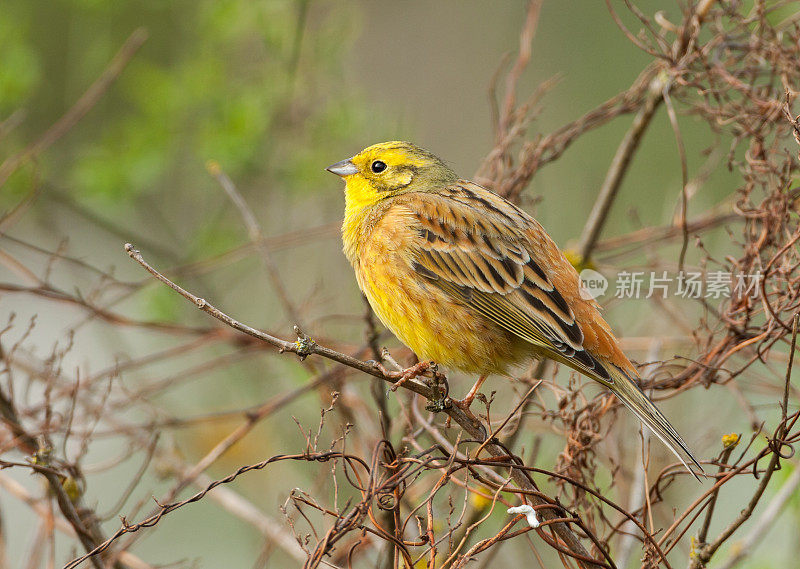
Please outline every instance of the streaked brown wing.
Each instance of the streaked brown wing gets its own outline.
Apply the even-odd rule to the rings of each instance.
[[[548,356],[563,362],[604,383],[612,382],[610,375],[601,363],[583,348],[584,335],[568,303],[540,265],[537,243],[531,236],[531,231],[539,227],[532,218],[511,204],[477,185],[467,182],[460,182],[447,188],[440,194],[419,194],[415,196],[414,229],[419,237],[413,267],[417,273],[446,292],[455,300],[468,306],[498,325],[530,343]]]

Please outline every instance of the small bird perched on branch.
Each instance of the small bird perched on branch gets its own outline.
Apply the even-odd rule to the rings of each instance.
[[[437,156],[410,143],[393,141],[370,146],[351,158],[331,165],[327,170],[345,179],[346,208],[342,230],[345,255],[353,266],[359,286],[382,322],[422,359],[481,376],[459,405],[467,409],[487,376],[492,373],[506,373],[509,368],[532,358],[546,357],[562,363],[606,386],[646,424],[696,477],[685,458],[703,470],[677,432],[637,385],[638,372],[620,349],[595,300],[581,298],[579,276],[540,224],[517,206],[471,181],[461,179]]]

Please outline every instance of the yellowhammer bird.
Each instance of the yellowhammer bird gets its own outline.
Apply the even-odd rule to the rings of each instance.
[[[488,373],[500,373],[535,356],[554,359],[605,385],[655,433],[694,475],[685,458],[702,469],[674,428],[637,385],[638,373],[619,347],[595,300],[581,298],[578,274],[539,223],[515,205],[475,183],[460,179],[440,158],[410,143],[393,141],[370,146],[351,158],[332,165],[326,169],[346,180],[346,208],[342,231],[345,254],[354,268],[358,283],[380,320],[420,358],[481,376],[464,400],[454,403],[468,407]]]

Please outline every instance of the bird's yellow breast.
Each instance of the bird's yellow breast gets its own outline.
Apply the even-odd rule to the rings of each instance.
[[[512,336],[494,324],[454,301],[438,288],[420,279],[413,269],[413,216],[401,203],[389,208],[383,216],[372,224],[371,230],[357,238],[355,233],[351,233],[348,248],[348,233],[345,227],[345,249],[355,252],[351,259],[359,285],[376,314],[387,328],[422,359],[430,359],[445,366],[473,373],[493,373],[502,372],[523,357],[519,346]]]

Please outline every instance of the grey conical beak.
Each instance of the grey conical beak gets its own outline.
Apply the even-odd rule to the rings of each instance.
[[[326,170],[341,177],[343,177],[355,174],[358,172],[358,168],[349,160],[343,160],[332,165],[326,168]]]

